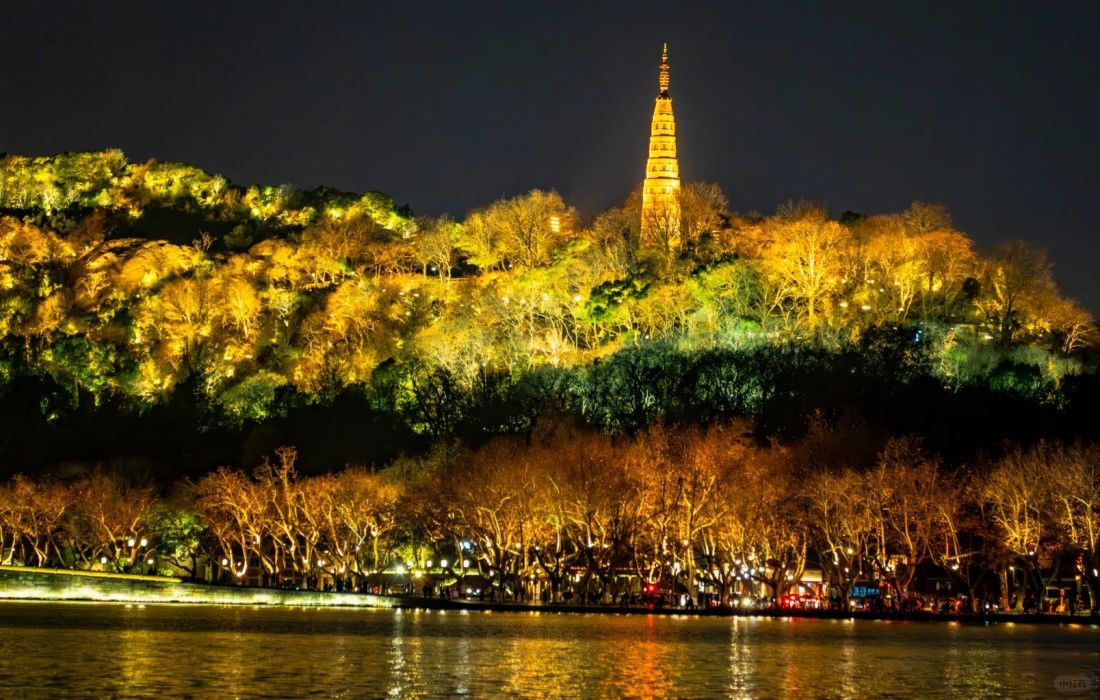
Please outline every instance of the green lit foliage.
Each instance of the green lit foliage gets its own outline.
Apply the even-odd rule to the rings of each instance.
[[[654,344],[634,347],[618,353],[589,367],[584,381],[577,384],[577,393],[574,399],[580,407],[578,412],[589,420],[613,432],[632,431],[645,426],[663,414],[677,410],[680,380],[684,373],[683,364],[686,359],[667,344]]]
[[[649,290],[652,281],[643,276],[634,276],[629,278],[604,282],[591,289],[584,306],[582,319],[593,328],[597,342],[603,342],[633,329],[632,315],[630,310],[634,303],[643,298]]]
[[[38,209],[48,213],[72,207],[88,208],[111,205],[112,192],[119,184],[119,178],[124,177],[128,164],[121,151],[112,150],[99,153],[70,153],[52,156],[30,158],[11,155],[0,160],[0,208],[20,210]]]
[[[544,371],[570,377],[563,391],[587,418],[614,431],[631,431],[667,414],[748,415],[765,409],[771,398],[808,390],[785,386],[784,374],[807,358],[864,353],[866,371],[904,383],[927,374],[954,391],[982,385],[1041,400],[1052,399],[1065,376],[1079,373],[1097,333],[1089,313],[1059,293],[1042,254],[1015,243],[981,258],[941,205],[915,203],[902,214],[831,217],[816,204],[787,203],[774,216],[736,216],[715,184],[687,183],[683,190],[680,250],[648,249],[639,239],[638,193],[586,225],[557,193],[535,190],[472,212],[463,220],[409,216],[384,195],[260,186],[242,188],[187,164],[135,163],[112,151],[39,158],[8,157],[0,163],[0,264],[0,352],[9,376],[22,373],[48,380],[75,403],[83,395],[149,406],[164,401],[183,384],[195,386],[204,406],[234,425],[281,415],[287,395],[322,402],[346,390],[371,392],[378,367],[392,367],[403,380],[387,400],[425,434],[451,437],[469,432],[469,422],[494,414],[479,407],[515,404],[488,398]],[[184,213],[194,230],[163,239],[140,224],[150,210]],[[448,408],[428,409],[424,396],[452,398]],[[507,432],[526,422],[484,418]],[[670,376],[692,388],[676,393]],[[430,415],[437,410],[455,412],[453,420]],[[117,236],[118,227],[144,236]],[[702,396],[719,409],[701,409]]]
[[[282,407],[277,402],[282,387],[286,385],[286,380],[282,375],[267,371],[262,371],[247,377],[223,390],[217,398],[223,413],[231,423],[261,422],[274,416],[280,415]]]
[[[193,489],[187,485],[181,484],[166,498],[158,500],[151,512],[149,519],[150,528],[156,539],[156,546],[159,556],[191,576],[195,576],[198,571],[198,560],[203,552],[206,526],[194,510],[193,503],[194,496]]]
[[[352,194],[324,188],[299,193],[287,185],[236,187],[222,176],[208,173],[190,164],[153,161],[131,164],[120,150],[102,152],[72,153],[39,157],[7,156],[0,160],[0,209],[22,212],[31,217],[45,216],[46,220],[71,225],[73,215],[79,217],[81,211],[95,208],[115,212],[133,220],[140,219],[150,208],[173,209],[245,226],[233,234],[233,242],[238,248],[256,227],[293,229],[324,221],[367,219],[387,228],[396,229],[406,224],[408,217],[397,211],[391,198],[381,193]]]
[[[82,392],[92,396],[97,403],[104,395],[117,389],[118,377],[125,371],[122,365],[126,358],[114,344],[95,342],[80,336],[67,336],[43,349],[39,355],[36,364],[59,385],[71,388],[74,404]]]

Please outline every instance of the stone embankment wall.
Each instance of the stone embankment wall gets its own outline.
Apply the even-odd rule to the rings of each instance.
[[[0,566],[0,600],[83,601],[142,603],[175,603],[229,605],[256,605],[334,607],[394,607],[397,603],[393,598],[366,594],[293,591],[240,587],[213,586],[186,582],[174,578],[43,569],[24,567]]]

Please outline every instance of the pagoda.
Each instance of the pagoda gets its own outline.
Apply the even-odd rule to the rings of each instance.
[[[659,77],[659,88],[653,112],[646,173],[642,194],[642,213],[641,230],[643,240],[660,242],[670,250],[678,249],[680,242],[680,183],[676,148],[675,121],[669,87],[670,81],[667,42],[663,46]]]

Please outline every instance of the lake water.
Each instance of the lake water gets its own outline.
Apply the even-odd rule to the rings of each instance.
[[[1097,697],[1095,690],[1074,696],[1059,688],[1100,675],[1100,626],[978,625],[694,617],[371,610],[333,610],[137,605],[0,603],[0,698],[43,697],[437,697],[441,696],[610,697]]]

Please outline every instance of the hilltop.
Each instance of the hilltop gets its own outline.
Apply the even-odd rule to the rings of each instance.
[[[903,213],[831,215],[820,205],[788,202],[771,215],[734,213],[716,184],[685,184],[677,243],[641,235],[639,194],[587,221],[554,192],[534,191],[488,204],[459,220],[419,215],[382,194],[258,185],[240,187],[188,164],[129,161],[118,151],[0,159],[0,398],[7,434],[0,437],[0,464],[11,466],[142,454],[167,471],[200,470],[227,460],[249,461],[289,440],[320,464],[379,463],[441,443],[479,444],[498,434],[528,434],[538,426],[572,419],[612,434],[631,433],[656,421],[702,424],[732,418],[749,418],[759,439],[800,437],[816,417],[833,425],[854,421],[882,434],[917,433],[960,459],[1005,437],[1078,437],[1094,430],[1084,417],[1093,408],[1095,324],[1085,309],[1060,293],[1042,252],[1015,241],[981,254],[940,205],[916,202]]]

